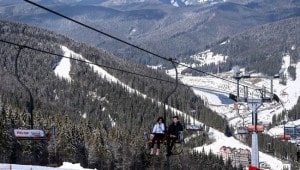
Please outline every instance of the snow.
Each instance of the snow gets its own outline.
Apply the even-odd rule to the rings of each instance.
[[[198,54],[191,56],[191,58],[196,59],[194,60],[202,62],[201,63],[201,64],[197,66],[203,66],[205,64],[213,64],[211,63],[217,64],[222,62],[226,62],[226,60],[228,57],[229,56],[224,56],[220,54],[215,54],[209,50],[202,52]]]
[[[178,3],[176,2],[178,1],[172,0],[171,0],[171,4],[176,7],[179,7]]]
[[[56,67],[54,71],[56,75],[60,77],[69,81],[71,81],[71,78],[69,73],[70,73],[71,66],[70,59],[68,58],[62,58],[60,62],[57,67]],[[71,57],[71,53],[70,51],[65,49],[67,47],[62,47],[62,48],[64,52],[64,56],[69,57]]]
[[[59,167],[59,169],[63,169],[68,170],[66,169],[75,170],[89,170],[87,169],[86,169],[80,166],[80,164],[78,163],[73,164],[68,162],[64,162],[62,166]]]
[[[251,150],[251,148],[245,145],[239,141],[232,137],[227,137],[222,133],[216,130],[211,128],[212,129],[208,132],[211,134],[213,134],[213,138],[217,140],[216,141],[209,145],[200,146],[193,149],[195,150],[199,152],[200,152],[204,149],[207,153],[211,150],[213,153],[219,155],[220,153],[220,148],[223,146],[228,146],[238,148]],[[271,167],[271,169],[276,170],[282,169],[284,164],[278,159],[265,153],[259,152],[259,158],[260,162],[264,162],[268,163]]]
[[[243,118],[245,125],[251,124],[252,120],[251,110],[247,107],[247,103],[243,103],[240,106],[240,115],[238,115],[236,110],[234,110],[234,102],[228,98],[230,92],[236,94],[236,84],[209,76],[199,77],[181,75],[177,75],[180,77],[180,81],[187,85],[191,86],[196,95],[200,96],[204,101],[206,106],[215,111],[227,119],[230,125],[236,127],[243,125],[242,117]],[[300,63],[296,63],[296,81],[288,80],[286,85],[280,84],[278,79],[273,79],[273,83],[274,93],[278,95],[282,104],[274,103],[276,102],[268,103],[264,103],[258,110],[258,122],[262,122],[263,124],[267,124],[272,121],[272,116],[275,114],[279,114],[283,111],[289,111],[297,102],[298,98],[300,95],[300,88],[298,88],[300,81]],[[209,136],[216,140],[211,144],[197,147],[193,149],[200,152],[204,149],[207,152],[211,151],[216,154],[220,154],[220,147],[225,146],[235,148],[247,149],[251,150],[251,148],[245,145],[238,140],[232,137],[227,137],[222,133],[210,127]],[[268,163],[272,170],[279,170],[285,167],[289,169],[290,165],[283,161],[277,158],[259,151],[259,161]],[[270,90],[271,83],[270,79],[266,79],[260,78],[260,81],[254,84],[250,81],[241,79],[240,84],[245,84],[250,85],[254,89],[248,91],[252,94],[247,98],[257,99],[260,95],[254,90],[263,87],[267,87],[267,90]],[[219,57],[211,57],[214,54],[209,54],[209,50],[202,53],[208,53],[210,57],[203,57],[200,59],[204,63],[213,63],[220,62]],[[263,132],[272,136],[282,134],[284,125],[280,125],[265,132]],[[284,74],[287,74],[286,70],[290,64],[290,57],[287,53],[283,58],[282,67],[285,71]],[[217,76],[224,78],[229,79],[234,74],[232,73],[223,73]],[[289,121],[285,126],[298,125],[300,124],[300,120],[295,121]],[[175,69],[166,71],[170,76],[175,77]],[[185,67],[183,67],[184,63],[180,63],[178,67],[179,74]],[[236,80],[231,79],[233,83]],[[192,58],[197,59],[193,55]],[[255,76],[260,76],[259,74]]]
[[[81,55],[76,53],[64,46],[61,46],[62,50],[63,50],[66,57],[71,57],[69,58],[65,58],[64,56],[54,71],[58,77],[60,77],[66,79],[70,82],[72,80],[69,72],[71,68],[71,64],[67,64],[65,63],[70,63],[70,58],[78,59],[86,62],[93,70],[95,72],[102,78],[112,83],[120,84],[122,86],[130,93],[134,93],[146,99],[147,98],[151,100],[153,102],[157,102],[158,105],[163,105],[163,103],[152,98],[150,98],[144,94],[136,90],[125,84],[110,74],[99,66],[94,64],[88,60],[86,59]],[[174,108],[166,104],[166,108],[172,110],[173,114],[185,116],[186,114],[181,111]],[[101,99],[99,100],[107,100],[103,97],[95,96],[95,92],[89,92],[88,96],[94,98],[92,99],[99,98]],[[116,123],[113,118],[109,115],[109,118],[112,126],[115,126]],[[196,120],[196,124],[198,125],[203,124]],[[188,117],[192,120],[193,120],[192,116]],[[84,114],[81,116],[86,117]]]
[[[55,69],[54,71],[58,77],[61,77],[70,81],[71,81],[70,70],[71,70],[70,58],[79,59],[80,60],[85,61],[88,65],[90,67],[102,78],[107,80],[107,81],[112,83],[119,84],[122,86],[131,93],[137,93],[145,98],[147,96],[143,94],[125,84],[110,74],[102,68],[97,65],[94,64],[90,61],[84,58],[82,55],[78,54],[64,46],[61,46],[61,47],[64,52],[64,56],[67,56],[65,57],[63,57],[59,64]],[[65,58],[67,57],[71,57],[69,58]]]
[[[8,169],[19,170],[91,170],[93,169],[88,169],[81,167],[79,163],[74,164],[67,162],[63,162],[63,165],[59,167],[54,168],[54,167],[37,166],[31,165],[27,165],[9,164],[1,164],[0,162],[0,169],[6,170],[4,169],[10,170]]]
[[[251,123],[251,113],[247,107],[247,104],[240,105],[241,111],[241,115],[237,115],[237,113],[234,109],[234,102],[228,98],[228,93],[236,93],[236,85],[231,82],[235,82],[235,80],[227,81],[210,76],[198,77],[183,75],[179,75],[180,79],[184,84],[192,86],[195,94],[200,96],[205,102],[206,106],[210,108],[226,118],[230,124],[236,127],[242,124],[241,116],[243,116],[245,124],[246,125]],[[296,64],[297,77],[295,81],[288,80],[287,85],[288,86],[280,85],[279,80],[273,79],[274,91],[282,100],[283,105],[274,103],[266,103],[258,109],[258,121],[265,123],[271,122],[273,114],[278,114],[286,109],[290,109],[295,105],[300,94],[300,89],[296,87],[300,82],[300,64]],[[203,148],[207,152],[211,151],[216,154],[220,154],[220,147],[225,146],[252,150],[238,140],[232,137],[226,137],[223,132],[220,132],[210,127],[209,135],[216,140],[209,145],[199,146],[193,149],[201,152]],[[129,93],[135,92],[139,95],[148,98],[147,96],[130,87],[111,75],[99,66],[93,64],[82,56],[75,53],[66,47],[62,46],[65,55],[86,61],[91,68],[101,77],[112,83],[116,83],[120,84],[127,89]],[[202,64],[224,62],[228,56],[216,55],[208,50],[192,57],[202,62]],[[282,169],[285,164],[284,162],[270,155],[260,152],[259,155],[259,161],[268,163],[271,167],[271,169],[277,170]],[[71,65],[68,58],[63,58],[55,70],[56,75],[65,79],[72,81],[69,73]],[[247,80],[240,81],[240,84],[252,85],[253,89],[248,90],[253,94],[248,98],[257,98],[259,93],[254,90],[263,86],[270,90],[270,80],[264,79],[259,79],[261,80],[254,84]],[[190,122],[194,122],[198,125],[204,123],[196,120],[190,115],[167,105],[166,107],[170,108],[174,114],[190,119]],[[264,133],[271,135],[277,135],[283,132],[283,125],[278,126]],[[288,62],[289,58],[288,55],[283,57],[283,64],[282,68],[286,69],[290,63]],[[222,73],[218,76],[228,79],[234,73],[230,72],[228,73]],[[175,69],[166,71],[170,76],[175,77]],[[179,73],[186,68],[183,64],[177,67]],[[288,122],[287,125],[292,124],[300,124],[300,120],[293,122]],[[154,102],[157,102],[160,106],[162,103],[154,99],[150,99]],[[110,117],[112,125],[116,125],[112,117]]]

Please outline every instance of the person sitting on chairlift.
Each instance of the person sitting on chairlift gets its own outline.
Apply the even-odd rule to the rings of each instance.
[[[171,151],[177,139],[179,139],[179,134],[182,130],[183,132],[183,127],[179,121],[179,117],[177,116],[173,116],[173,121],[169,126],[168,130],[167,143],[167,156],[169,156],[173,153]]]
[[[157,145],[156,152],[157,157],[160,153],[160,142],[164,140],[164,136],[165,126],[164,121],[162,117],[160,117],[157,119],[157,123],[154,125],[151,136],[153,137],[152,142],[150,145],[150,154],[153,155],[154,153],[154,147],[155,141]]]

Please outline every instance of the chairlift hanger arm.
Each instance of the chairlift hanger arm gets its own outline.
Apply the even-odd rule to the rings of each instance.
[[[169,93],[165,99],[164,102],[164,113],[165,127],[166,125],[166,103],[168,102],[168,98],[175,92],[178,86],[178,71],[176,65],[175,59],[169,58],[169,60],[172,64],[175,70],[176,78],[176,83],[174,89],[171,91]]]
[[[32,113],[34,108],[33,103],[33,97],[31,93],[29,88],[24,84],[25,83],[21,81],[18,73],[18,59],[23,48],[23,46],[19,46],[17,54],[15,58],[15,75],[17,79],[17,80],[25,89],[28,92],[29,96],[29,103],[26,103],[26,107],[27,107],[29,114],[30,112],[30,118],[31,116],[30,121],[31,129],[33,129],[33,113]]]

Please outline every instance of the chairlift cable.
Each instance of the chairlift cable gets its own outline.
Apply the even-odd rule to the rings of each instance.
[[[160,55],[157,54],[146,49],[133,44],[127,41],[121,39],[108,33],[101,31],[100,30],[88,25],[76,20],[71,18],[56,11],[50,9],[37,3],[33,2],[29,0],[23,0],[35,6],[45,10],[56,15],[73,22],[86,28],[101,34],[118,41],[130,46],[147,53],[164,60],[169,61],[169,59]],[[185,67],[190,69],[213,77],[225,81],[236,84],[237,83],[232,80],[231,80],[217,76],[217,75],[200,70],[174,61],[177,64]],[[249,86],[245,86],[251,89],[258,90],[254,88]],[[273,95],[271,91],[267,93],[271,93],[271,95]]]
[[[130,46],[147,53],[164,60],[169,61],[169,59],[167,58],[150,51],[146,49],[133,44],[127,41],[121,39],[108,33],[101,31],[100,30],[88,25],[76,20],[71,18],[56,11],[50,9],[37,3],[33,2],[29,0],[23,0],[35,6],[45,10],[56,15],[73,22],[86,28],[101,34],[118,41]],[[217,75],[206,72],[180,63],[173,61],[177,64],[185,67],[190,69],[213,77],[225,81],[236,84],[237,83],[232,80],[231,80],[217,76]],[[257,90],[257,89],[247,86],[248,88],[252,89]],[[272,96],[272,91],[271,94]]]
[[[100,30],[81,22],[71,18],[58,12],[41,5],[37,3],[33,2],[29,0],[23,0],[35,6],[54,14],[68,20],[73,22],[86,28],[101,34],[118,41],[130,46],[147,53],[164,60],[169,61],[169,58],[164,57],[148,50],[139,46],[133,44],[127,41],[121,39],[108,33],[106,33]],[[231,80],[217,76],[217,75],[206,72],[192,67],[186,65],[178,62],[172,61],[176,64],[190,69],[213,77],[219,79],[232,83],[236,84],[237,83],[232,80]],[[248,87],[251,88],[253,87]]]
[[[23,45],[9,41],[0,39],[0,42],[6,43],[14,46],[21,47],[22,47],[22,49],[26,48],[30,50],[39,52],[53,56],[58,56],[63,58],[67,58],[71,60],[73,60],[84,63],[88,64],[92,64],[97,66],[102,67],[109,69],[135,75],[142,77],[156,80],[169,83],[175,83],[172,81],[163,79],[146,75],[129,71],[122,69],[121,69],[114,67],[104,65],[92,62],[79,59],[70,57],[55,53],[39,49],[25,45]],[[195,88],[197,89],[210,91],[215,92],[219,90],[207,89],[203,88],[203,87],[192,85],[187,85],[179,82],[179,80],[177,81],[178,85],[179,85],[191,88]],[[176,64],[175,60],[174,62],[173,60],[174,64]]]

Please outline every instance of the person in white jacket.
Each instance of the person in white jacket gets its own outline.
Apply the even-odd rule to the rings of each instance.
[[[160,153],[160,142],[164,140],[165,135],[164,134],[165,130],[165,126],[164,121],[162,117],[160,117],[157,119],[157,123],[154,126],[152,132],[151,137],[153,137],[152,142],[150,146],[150,154],[153,155],[154,153],[154,143],[155,145],[155,142],[157,147],[156,152],[157,157]]]

